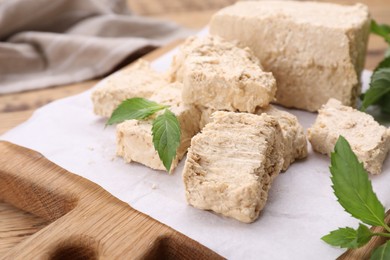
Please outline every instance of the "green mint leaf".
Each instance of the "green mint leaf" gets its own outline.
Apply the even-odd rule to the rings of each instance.
[[[373,235],[374,235],[368,227],[360,223],[359,222],[359,226],[357,230],[357,241],[358,247],[360,247],[368,243]]]
[[[373,235],[374,235],[367,226],[363,225],[364,224],[359,224],[358,230],[348,227],[340,228],[331,232],[327,235],[321,238],[325,242],[333,246],[336,246],[342,248],[358,248],[368,243]]]
[[[390,93],[390,68],[381,68],[376,71],[373,74],[371,78],[370,87],[364,94],[364,96],[361,109],[364,111],[368,106],[376,104],[380,104],[385,103],[389,100],[387,95]],[[381,99],[383,98],[384,100]]]
[[[177,149],[180,144],[180,138],[181,134],[179,121],[176,117],[170,110],[166,109],[164,113],[158,116],[153,122],[152,131],[153,139],[153,143],[156,150],[167,171],[170,172],[172,162],[176,156]]]
[[[332,231],[327,235],[321,238],[322,240],[331,245],[343,248],[357,248],[357,231],[352,228],[348,227],[344,228],[340,228],[337,230]]]
[[[390,259],[390,240],[383,245],[375,249],[372,254],[370,258],[370,260],[386,260]]]
[[[380,107],[383,113],[385,113],[390,114],[390,93],[388,93],[382,97],[379,102]]]
[[[382,37],[386,42],[390,43],[390,26],[383,24],[377,24],[375,20],[372,20],[371,23],[371,32],[377,35]]]
[[[367,173],[363,167],[363,164],[359,162],[356,156],[353,152],[347,140],[342,136],[340,136],[335,146],[335,150],[331,155],[331,163],[330,170],[334,193],[343,208],[354,217],[369,225],[380,226],[386,226],[384,222],[385,210],[383,206],[373,191],[372,186]]]
[[[124,101],[116,108],[107,122],[106,125],[110,125],[122,122],[126,120],[137,119],[144,119],[163,109],[167,108],[167,106],[158,104],[158,103],[142,98],[134,98],[128,99]]]

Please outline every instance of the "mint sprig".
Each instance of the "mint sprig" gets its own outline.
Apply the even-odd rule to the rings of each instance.
[[[386,104],[390,103],[390,59],[389,61],[388,67],[382,67],[375,71],[371,77],[370,88],[365,92],[362,104],[362,110],[365,111],[369,106],[374,105],[379,105],[383,104],[382,111],[390,113],[387,108]]]
[[[367,173],[362,164],[358,160],[351,148],[347,140],[342,136],[340,136],[335,146],[335,150],[331,155],[331,166],[330,166],[332,186],[334,192],[341,206],[354,217],[369,225],[379,226],[384,228],[388,232],[390,232],[390,228],[385,221],[385,209],[372,189],[372,185]],[[331,232],[321,239],[331,245],[343,248],[358,248],[368,243],[373,236],[379,236],[390,237],[390,233],[374,233],[366,226],[360,223],[358,229],[354,229],[349,227],[339,229]],[[390,247],[385,249],[390,251]]]
[[[361,95],[362,103],[361,110],[364,111],[371,105],[376,105],[380,107],[383,113],[390,114],[390,48],[388,48],[383,59],[374,70],[370,83],[370,87],[365,93]],[[371,32],[381,37],[390,45],[390,26],[383,24],[378,24],[373,19],[371,22]]]
[[[357,230],[349,227],[340,228],[331,232],[327,235],[321,238],[326,242],[331,245],[336,246],[343,248],[357,248],[362,246],[368,242],[372,238],[373,234],[368,227],[360,223]]]
[[[170,111],[167,106],[142,98],[136,97],[123,101],[113,112],[106,125],[111,125],[116,123],[120,123],[126,120],[133,120],[131,119],[141,120],[146,119],[153,115],[157,112],[165,109],[164,113],[156,117],[152,122],[152,129],[153,143],[160,159],[168,172],[170,172],[171,166],[173,161],[176,156],[177,150],[180,144],[181,133],[180,128],[180,124],[175,114]]]

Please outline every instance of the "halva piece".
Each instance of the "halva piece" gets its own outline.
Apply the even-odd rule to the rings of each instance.
[[[277,109],[274,105],[270,105],[265,108],[257,108],[255,114],[259,114],[266,113],[267,115],[275,117],[279,124],[281,128],[283,137],[283,144],[284,146],[283,151],[284,163],[283,167],[283,171],[286,171],[291,164],[296,160],[306,158],[308,153],[307,146],[307,142],[305,132],[302,126],[299,122],[296,116],[290,113]],[[211,121],[211,114],[216,111],[213,109],[201,107],[201,111],[200,130],[207,124]]]
[[[263,107],[268,105],[274,98],[276,90],[276,81],[271,73],[263,71],[258,60],[248,48],[238,48],[234,43],[225,41],[219,37],[208,36],[204,37],[189,37],[180,49],[178,54],[174,57],[170,72],[171,76],[171,81],[179,81],[184,83],[182,96],[185,103],[221,110],[248,112],[254,112],[257,106]]]
[[[200,130],[202,130],[206,125],[212,121],[212,114],[218,110],[211,108],[204,107],[202,106],[197,107],[199,108],[201,112],[200,123]]]
[[[126,162],[130,162],[134,161],[145,165],[153,169],[160,170],[166,170],[160,159],[158,154],[155,150],[152,139],[152,120],[127,120],[122,123],[117,125],[117,155],[123,157]],[[190,146],[191,139],[199,130],[200,112],[195,106],[183,104],[181,100],[181,93],[182,83],[171,83],[160,89],[157,93],[150,97],[150,99],[158,103],[168,105],[170,106],[170,110],[176,115],[180,124],[181,134],[181,139],[179,148],[177,150],[177,155],[175,159],[172,163],[171,170],[175,168],[186,152],[188,147]]]
[[[136,64],[118,72],[110,76],[103,81],[102,85],[95,89],[92,93],[92,98],[95,114],[106,117],[110,117],[112,113],[123,100],[136,97],[149,98],[154,94],[156,90],[168,84],[167,79],[161,74],[150,68],[150,63],[144,60],[140,60]]]
[[[364,64],[367,43],[370,26],[370,19],[367,6],[360,4],[350,6],[327,3],[300,1],[242,1],[221,10],[214,15],[210,24],[210,33],[222,37],[227,40],[238,40],[240,45],[250,47],[261,63],[266,71],[271,71],[276,79],[278,88],[276,95],[277,102],[287,107],[293,107],[315,112],[332,97],[337,99],[346,105],[354,106],[361,89],[360,77]]]
[[[359,160],[363,163],[366,170],[372,174],[379,174],[382,170],[382,166],[390,147],[390,129],[380,125],[374,120],[372,116],[347,106],[343,106],[340,101],[331,98],[326,105],[319,110],[319,114],[313,126],[308,129],[308,138],[314,150],[321,153],[330,155],[340,135],[344,136],[350,144],[353,151]]]
[[[308,153],[307,146],[307,142],[305,132],[302,126],[299,122],[296,116],[292,114],[278,109],[271,105],[265,108],[258,108],[256,112],[257,114],[266,113],[267,115],[275,117],[279,124],[281,128],[283,137],[284,150],[283,154],[284,160],[283,171],[286,171],[291,164],[297,159],[301,159],[306,158]]]
[[[205,126],[200,133],[193,137],[188,152],[183,172],[183,178],[185,186],[187,202],[194,207],[205,210],[211,210],[224,216],[231,217],[243,222],[249,223],[255,220],[265,205],[270,187],[274,179],[282,169],[283,163],[283,152],[282,135],[280,127],[275,119],[265,114],[259,115],[218,111],[213,114],[213,121]]]

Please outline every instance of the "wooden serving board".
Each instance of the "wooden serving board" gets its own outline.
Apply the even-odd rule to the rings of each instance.
[[[223,259],[222,257],[204,246],[167,226],[133,209],[127,204],[115,198],[99,186],[83,178],[69,172],[54,164],[35,151],[12,144],[4,141],[0,141],[0,200],[40,217],[47,221],[48,225],[4,253],[1,259]],[[366,246],[357,250],[351,250],[342,255],[339,259],[367,259],[372,249],[383,243],[383,239],[375,238]],[[178,44],[178,41],[168,47],[158,50],[147,56],[148,60],[158,57]],[[390,217],[387,213],[387,221],[390,222]]]
[[[1,141],[0,146],[0,199],[21,209],[43,218],[51,223],[7,252],[3,259],[170,259],[223,259],[222,257],[196,242],[165,225],[133,209],[127,204],[116,199],[98,185],[69,172],[49,161],[37,152],[7,142]]]

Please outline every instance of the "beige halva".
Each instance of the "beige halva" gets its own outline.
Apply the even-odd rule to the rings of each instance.
[[[205,36],[205,38],[191,37],[182,45],[179,54],[174,57],[171,69],[171,80],[183,82],[183,90],[182,97],[184,102],[200,106],[209,107],[218,110],[226,110],[246,112],[254,112],[257,106],[266,106],[273,100],[276,90],[276,82],[271,73],[263,71],[258,60],[248,48],[240,49],[235,44],[225,41],[218,37]]]
[[[167,105],[178,118],[182,132],[181,143],[171,170],[176,166],[189,147],[183,173],[186,197],[189,204],[200,209],[208,210],[248,223],[256,220],[264,206],[273,180],[282,170],[286,171],[292,162],[307,157],[307,143],[304,130],[294,115],[276,108],[268,103],[275,101],[286,106],[316,111],[333,96],[342,102],[332,100],[322,109],[316,123],[309,131],[310,139],[314,149],[323,153],[329,153],[338,135],[343,133],[351,143],[359,158],[370,172],[379,173],[389,146],[389,130],[374,124],[372,120],[357,120],[361,113],[343,105],[353,105],[360,90],[360,74],[363,67],[368,31],[369,17],[366,7],[361,5],[349,6],[305,2],[301,3],[289,2],[277,3],[261,1],[238,3],[219,12],[213,17],[211,24],[211,35],[204,37],[192,37],[186,40],[174,58],[167,75],[158,73],[151,69],[148,63],[143,61],[109,77],[92,94],[95,113],[108,117],[122,100],[134,97],[142,97]],[[152,143],[151,121],[129,120],[117,125],[117,154],[128,162],[135,161],[154,169],[163,170],[164,168]],[[365,142],[355,138],[368,128],[351,126],[351,133],[336,130],[350,124],[342,121],[330,127],[340,111],[348,122],[363,121],[379,134],[369,149],[363,148]],[[341,110],[329,115],[329,109]]]
[[[283,149],[283,161],[284,159],[283,171],[286,171],[290,165],[292,163],[297,159],[302,159],[307,157],[307,142],[305,133],[303,128],[300,124],[296,116],[292,114],[278,109],[274,105],[269,105],[264,108],[258,107],[254,114],[260,114],[264,113],[275,118],[278,122],[280,126],[282,131],[283,141],[284,146]],[[211,117],[215,109],[207,108],[203,108],[202,111],[200,124],[202,129],[205,125],[211,122]]]
[[[238,40],[242,46],[250,47],[263,66],[266,71],[271,71],[277,80],[277,90],[276,101],[284,106],[316,111],[331,98],[336,98],[346,105],[354,106],[360,91],[360,74],[363,69],[370,24],[370,20],[367,7],[361,4],[346,6],[328,3],[323,3],[300,1],[241,1],[232,6],[227,7],[215,14],[210,23],[210,30],[211,34],[220,36],[228,40]]]
[[[372,116],[347,106],[342,105],[340,101],[331,98],[319,111],[319,114],[313,126],[308,129],[308,137],[314,150],[324,154],[330,155],[333,150],[337,140],[340,135],[344,136],[350,144],[352,149],[358,158],[364,165],[365,169],[372,174],[379,174],[382,170],[382,165],[390,148],[390,129],[380,125],[374,120]]]
[[[167,84],[167,81],[162,74],[158,73],[150,68],[150,64],[144,60],[137,61],[137,63],[130,67],[117,72],[104,80],[100,87],[94,90],[91,97],[94,105],[94,112],[98,115],[106,117],[110,117],[115,108],[124,100],[135,97],[150,98],[156,91],[158,89]]]
[[[191,142],[183,172],[183,177],[186,190],[186,197],[188,202],[195,207],[216,212],[248,223],[253,221],[257,218],[267,199],[269,189],[274,179],[282,169],[283,163],[283,136],[279,125],[276,119],[265,114],[257,115],[246,113],[239,113],[218,111],[212,114],[212,121],[203,128],[201,133],[196,135]]]

